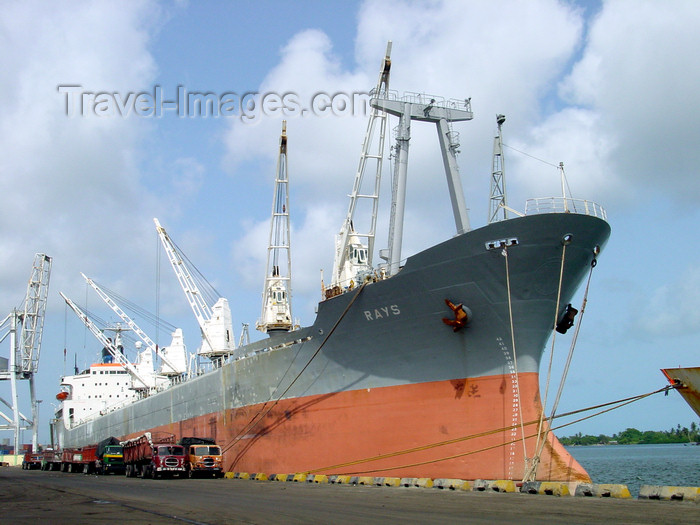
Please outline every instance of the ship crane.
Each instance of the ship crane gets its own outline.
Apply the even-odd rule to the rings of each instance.
[[[277,165],[271,216],[271,222],[267,256],[267,270],[262,295],[262,311],[260,320],[256,324],[256,328],[264,333],[279,331],[290,331],[293,327],[291,305],[291,260],[290,237],[289,190],[287,156],[287,146],[286,121],[283,121]]]
[[[153,218],[157,231],[174,271],[199,324],[202,336],[202,343],[196,354],[211,359],[215,366],[220,366],[226,358],[232,354],[235,348],[234,335],[232,327],[232,318],[228,300],[223,297],[219,297],[212,306],[206,301],[191,272],[189,266],[185,262],[186,258],[174,243],[156,218]]]
[[[373,106],[368,123],[346,217],[336,240],[336,247],[331,288],[325,291],[326,299],[367,279],[371,279],[374,273],[372,261],[376,231],[376,227],[387,118],[386,113]],[[390,58],[392,44],[389,40],[376,87],[369,93],[372,97],[388,95],[391,64]],[[370,222],[365,232],[356,230],[355,214],[359,205],[371,207]],[[363,190],[363,180],[368,161],[375,161],[374,187]],[[378,137],[375,138],[375,129],[379,128]]]
[[[9,363],[3,359],[5,366],[0,366],[0,380],[11,380],[11,403],[0,399],[12,412],[12,418],[0,412],[0,416],[9,424],[0,425],[0,430],[14,430],[14,450],[17,455],[19,448],[19,438],[20,430],[31,429],[33,450],[37,451],[38,439],[39,400],[36,399],[34,377],[38,370],[44,319],[47,300],[52,259],[44,254],[36,254],[22,310],[13,310],[0,324],[0,329],[9,323],[8,331],[0,338],[0,343],[10,334],[10,354]],[[19,400],[17,380],[28,380],[30,394],[31,420],[19,412]],[[21,323],[19,342],[17,339],[17,329]]]
[[[93,322],[83,310],[61,292],[59,292],[66,303],[109,353],[115,362],[119,364],[128,372],[132,379],[132,389],[142,391],[147,394],[157,386],[157,378],[152,369],[146,372],[150,372],[147,377],[131,363],[126,358],[120,349],[119,338],[119,330],[117,330],[117,336],[114,341],[104,335],[103,331]],[[147,365],[149,361],[147,357],[151,355],[151,349],[148,348],[139,354],[139,359]]]
[[[144,343],[149,348],[161,359],[163,363],[161,367],[160,373],[171,378],[177,378],[187,374],[188,362],[187,354],[181,329],[177,328],[172,334],[173,339],[170,346],[163,348],[160,347],[145,333],[111,297],[90,278],[81,272],[81,274],[86,281],[104,301]]]

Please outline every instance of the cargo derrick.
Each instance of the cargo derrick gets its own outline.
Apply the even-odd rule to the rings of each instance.
[[[184,446],[175,444],[175,435],[163,432],[146,432],[138,437],[122,442],[126,477],[159,478],[168,475],[183,477],[186,473]]]

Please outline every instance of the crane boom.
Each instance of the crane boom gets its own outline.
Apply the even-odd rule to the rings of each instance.
[[[164,364],[169,367],[173,374],[180,375],[187,372],[180,369],[183,367],[176,367],[168,358],[163,350],[138,326],[110,296],[95,283],[92,279],[81,273],[81,274],[86,281],[105,302],[149,348],[155,352],[157,356],[161,358]]]
[[[142,386],[135,386],[134,389],[149,389],[155,386],[150,384],[138,373],[136,369],[116,347],[112,341],[108,339],[89,317],[86,313],[61,292],[59,292],[67,304],[91,332],[109,352],[115,361],[119,363],[133,378],[140,382]]]
[[[202,345],[198,351],[199,354],[209,357],[218,362],[225,356],[232,354],[235,348],[230,309],[227,299],[220,297],[212,307],[206,302],[183,258],[164,228],[160,224],[157,218],[153,218],[157,231],[174,271],[199,324],[202,334]]]

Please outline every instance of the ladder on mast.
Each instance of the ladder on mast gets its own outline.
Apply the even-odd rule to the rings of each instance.
[[[363,143],[358,167],[350,199],[347,215],[336,241],[336,251],[331,286],[338,291],[350,285],[352,279],[358,280],[358,276],[371,274],[373,270],[372,261],[376,231],[376,226],[387,118],[387,114],[377,108],[372,107]],[[376,87],[370,93],[370,97],[384,96],[388,93],[391,64],[390,59],[392,44],[389,40]],[[359,201],[369,201],[371,208],[370,224],[365,232],[355,231],[354,218]],[[374,185],[371,192],[362,193],[364,175],[367,168],[367,161],[375,160],[375,172]],[[374,135],[378,125],[379,131],[376,143]],[[351,257],[360,252],[360,257]],[[362,244],[361,239],[367,241]],[[375,150],[371,151],[374,144]]]
[[[272,331],[290,331],[293,327],[291,301],[291,253],[290,230],[289,189],[286,126],[286,121],[283,120],[277,164],[272,206],[270,230],[267,254],[266,275],[262,295],[262,311],[260,320],[256,324],[256,329],[264,333]]]

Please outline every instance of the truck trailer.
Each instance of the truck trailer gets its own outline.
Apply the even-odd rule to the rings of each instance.
[[[186,460],[184,447],[175,443],[175,435],[164,432],[147,432],[137,437],[121,442],[123,452],[126,476],[158,479],[165,476],[174,477],[184,477],[186,473]]]

